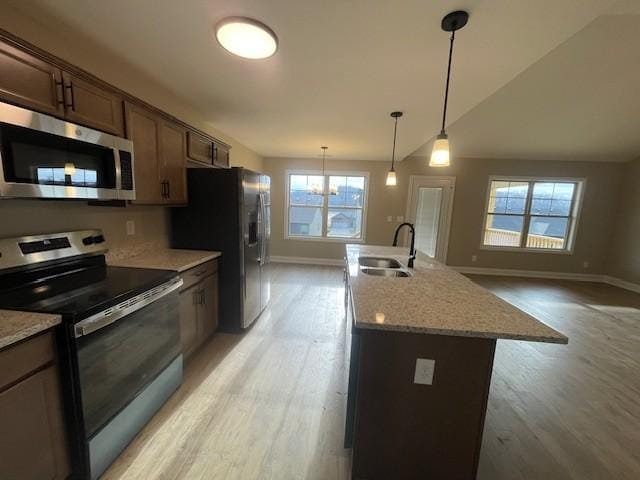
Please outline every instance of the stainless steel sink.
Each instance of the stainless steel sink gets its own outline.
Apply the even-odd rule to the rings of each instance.
[[[389,268],[401,268],[402,265],[396,260],[392,258],[366,257],[359,257],[358,260],[359,264],[363,267]]]
[[[408,271],[396,269],[386,268],[372,268],[364,267],[360,269],[364,274],[376,276],[391,277],[409,277],[412,275]]]

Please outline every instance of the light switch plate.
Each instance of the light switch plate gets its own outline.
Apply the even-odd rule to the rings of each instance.
[[[135,234],[135,223],[133,220],[129,220],[127,221],[126,222],[126,234],[130,236]]]
[[[435,360],[431,359],[416,358],[416,366],[414,378],[414,384],[432,385],[435,368]]]
[[[387,216],[387,222],[392,222],[393,218],[392,216]]]
[[[397,216],[396,219],[397,222],[402,222],[404,221],[404,217],[402,216]]]

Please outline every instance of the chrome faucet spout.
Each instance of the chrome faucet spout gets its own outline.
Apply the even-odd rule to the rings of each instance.
[[[414,268],[414,261],[416,257],[415,242],[415,228],[413,224],[408,222],[405,222],[397,226],[394,236],[393,242],[393,246],[397,246],[399,232],[403,227],[408,226],[410,229],[411,235],[410,252],[409,250],[408,268]]]

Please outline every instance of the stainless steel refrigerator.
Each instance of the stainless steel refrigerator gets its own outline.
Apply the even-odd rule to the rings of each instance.
[[[270,227],[270,177],[243,168],[215,169],[194,168],[188,170],[188,206],[171,208],[171,247],[176,248],[221,251],[222,255],[219,259],[220,311],[220,329],[224,331],[237,331],[247,328],[257,319],[268,303],[270,296],[270,276],[269,253]]]

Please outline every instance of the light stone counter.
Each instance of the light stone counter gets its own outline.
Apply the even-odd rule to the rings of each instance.
[[[112,266],[117,266],[173,270],[182,272],[206,262],[212,260],[221,256],[221,252],[211,251],[172,249],[155,245],[149,245],[145,248],[137,248],[132,250],[122,249],[107,254],[107,263]]]
[[[348,244],[346,248],[347,252],[348,276],[354,311],[355,328],[411,332],[415,333],[533,341],[567,344],[569,339],[557,331],[499,298],[462,275],[439,262],[425,256],[415,261],[414,269],[406,268],[408,258],[408,248]],[[412,277],[381,277],[364,274],[359,267],[358,260],[359,256],[388,257],[395,258],[408,270],[412,273]]]
[[[18,311],[6,310],[0,310],[0,349],[41,332],[57,325],[61,323],[61,316],[57,315]]]

